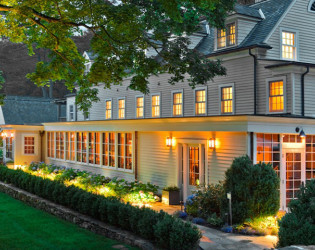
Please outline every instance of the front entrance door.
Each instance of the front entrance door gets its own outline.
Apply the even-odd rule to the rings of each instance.
[[[283,152],[282,159],[283,161],[281,173],[281,209],[284,210],[287,208],[291,200],[296,198],[301,184],[305,181],[305,153],[303,149],[284,149]]]
[[[189,195],[193,193],[199,185],[204,184],[204,178],[205,148],[203,144],[184,144],[182,154],[182,169],[181,173],[182,177],[182,182],[183,200],[185,201]]]

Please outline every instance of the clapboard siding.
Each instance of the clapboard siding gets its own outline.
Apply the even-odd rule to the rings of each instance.
[[[315,97],[314,99],[315,93],[315,76],[313,75],[309,75],[305,76],[305,115],[314,117],[315,115]]]
[[[205,85],[207,88],[207,115],[220,115],[220,92],[219,85],[224,84],[234,84],[235,96],[235,114],[253,114],[253,59],[249,56],[245,57],[231,60],[224,62],[227,72],[227,76],[220,77],[216,77],[211,81]],[[166,74],[161,75],[150,77],[149,83],[150,94],[145,95],[145,118],[151,118],[151,95],[159,93],[161,96],[161,117],[172,117],[172,91],[183,90],[183,97],[184,101],[183,106],[185,117],[194,116],[194,90],[189,86],[187,81],[171,85],[168,82],[170,75]],[[126,119],[132,119],[136,118],[135,105],[135,99],[137,95],[142,95],[139,91],[135,91],[128,89],[130,83],[130,79],[125,79],[122,85],[115,85],[108,89],[104,89],[102,84],[97,87],[99,92],[98,96],[100,101],[94,104],[90,110],[90,120],[105,120],[105,99],[112,99],[112,119],[118,119],[118,98],[126,98]],[[83,120],[83,114],[79,110],[78,115],[78,120]],[[204,87],[203,85],[197,87]]]
[[[312,27],[314,27],[315,19],[315,13],[308,12],[309,0],[296,0],[295,3],[287,14],[283,19],[269,39],[266,42],[273,48],[267,52],[267,58],[280,59],[280,32],[281,28],[286,29],[295,30],[299,32],[299,42],[298,40],[299,48],[299,61],[306,62],[315,63],[315,53],[314,46],[315,34],[313,31]]]
[[[239,18],[237,22],[237,40],[238,44],[241,44],[243,41],[251,31],[257,23],[256,21],[247,20],[242,18]]]

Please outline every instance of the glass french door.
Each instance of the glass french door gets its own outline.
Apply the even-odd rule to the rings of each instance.
[[[283,162],[282,166],[283,166],[281,173],[281,206],[282,210],[287,209],[288,205],[293,199],[297,198],[297,192],[299,191],[301,184],[305,182],[305,153],[303,149],[283,149]]]

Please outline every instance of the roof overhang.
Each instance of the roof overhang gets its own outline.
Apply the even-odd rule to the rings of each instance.
[[[285,61],[283,62],[271,65],[265,66],[265,68],[270,70],[276,74],[282,73],[283,74],[294,73],[299,74],[304,74],[308,67],[309,69],[309,73],[307,74],[314,75],[315,75],[315,64],[310,63],[296,62],[291,62]]]

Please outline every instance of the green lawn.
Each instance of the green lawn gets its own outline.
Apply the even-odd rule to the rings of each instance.
[[[29,206],[3,193],[0,193],[0,249],[55,249],[53,250],[62,249],[115,249],[113,246],[123,245],[129,249],[134,249],[114,240],[112,240],[83,229],[73,224],[60,219],[49,214]]]

